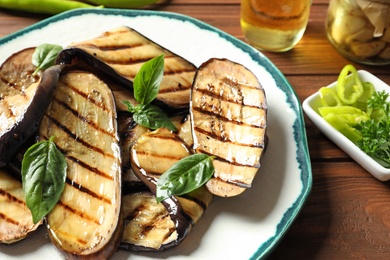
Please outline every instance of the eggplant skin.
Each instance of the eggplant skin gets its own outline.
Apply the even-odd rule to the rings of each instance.
[[[36,78],[31,76],[36,67],[31,64],[31,58],[35,48],[29,48],[16,53],[5,61],[0,69],[0,167],[5,165],[15,154],[26,141],[36,133],[41,119],[52,98],[59,76],[63,66],[57,65],[49,68],[42,73],[40,77]]]
[[[253,180],[260,168],[260,160],[266,147],[267,111],[267,102],[265,92],[259,81],[251,71],[242,65],[227,59],[212,58],[204,63],[198,68],[193,84],[191,95],[190,111],[194,144],[193,148],[196,152],[215,156],[213,163],[215,169],[213,177],[206,183],[206,187],[215,195],[222,197],[230,197],[239,195],[251,186]]]

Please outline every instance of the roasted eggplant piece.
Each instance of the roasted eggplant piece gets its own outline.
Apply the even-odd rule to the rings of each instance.
[[[175,163],[179,160],[191,154],[191,149],[174,133],[166,129],[161,128],[152,132],[147,132],[142,135],[131,148],[131,160],[133,169],[138,178],[144,182],[150,191],[126,194],[124,197],[125,229],[120,248],[133,251],[161,251],[175,246],[182,242],[187,236],[194,224],[197,223],[212,200],[212,195],[204,186],[183,196],[173,196],[165,200],[161,203],[157,203],[155,195],[156,189],[156,183],[160,175],[166,171]]]
[[[123,195],[123,211],[125,218],[125,227],[121,243],[119,248],[129,251],[147,251],[160,250],[161,246],[177,240],[177,235],[175,224],[171,219],[169,213],[162,203],[157,203],[155,195],[149,191],[146,190]]]
[[[145,184],[135,175],[131,166],[130,157],[130,151],[132,147],[139,137],[150,130],[143,126],[139,125],[134,121],[131,112],[118,112],[118,118],[119,134],[121,142],[122,160],[123,184],[123,191],[138,190],[144,186]],[[177,136],[183,140],[188,147],[192,147],[193,143],[190,120],[189,119],[189,114],[182,115],[177,115],[171,118],[172,123],[174,124],[177,130]],[[114,92],[115,99],[117,97]]]
[[[36,230],[42,223],[42,220],[34,225],[31,211],[27,206],[25,200],[25,195],[23,190],[21,181],[14,178],[8,169],[4,168],[0,168],[0,243],[10,244],[21,240],[27,237],[32,232]]]
[[[180,114],[172,117],[171,120],[172,122],[175,126],[177,130],[177,134],[179,138],[183,140],[188,147],[193,147],[193,138],[192,133],[191,122],[189,113],[185,113],[187,114]]]
[[[27,140],[36,132],[40,121],[53,95],[58,78],[62,68],[61,66],[55,66],[48,69],[42,74],[34,76],[32,75],[36,68],[32,63],[32,58],[35,48],[26,48],[12,55],[4,62],[0,68],[0,167],[5,165],[14,155],[23,144]]]
[[[251,186],[253,180],[260,167],[260,160],[266,144],[266,125],[267,104],[264,90],[255,75],[242,65],[226,59],[219,59],[213,58],[203,64],[198,70],[194,80],[191,96],[191,103],[190,110],[192,122],[192,130],[194,141],[194,148],[196,152],[215,156],[213,163],[215,170],[213,178],[206,183],[206,187],[214,194],[223,197],[229,197],[238,195]]]
[[[131,166],[130,157],[130,152],[131,148],[139,137],[146,132],[149,131],[147,128],[137,124],[133,119],[131,112],[119,112],[118,115],[118,125],[120,141],[121,148],[122,162],[122,168],[123,176],[122,185],[123,191],[137,190],[141,190],[145,188],[145,184],[135,175]]]
[[[160,91],[156,99],[161,105],[176,110],[188,109],[191,86],[197,67],[188,61],[154,42],[138,32],[128,27],[121,27],[106,32],[94,39],[73,43],[59,55],[57,62],[61,64],[70,63],[77,63],[73,59],[80,60],[90,67],[101,70],[100,68],[104,67],[103,71],[106,71],[112,74],[112,69],[127,80],[132,81],[136,75],[143,63],[161,54],[165,55],[165,63],[164,76],[160,86]],[[82,54],[78,49],[85,51],[88,55]],[[101,65],[102,61],[106,66]],[[97,58],[100,62],[93,59]],[[122,81],[126,85],[127,83]]]
[[[40,138],[44,140],[54,136],[54,141],[59,149],[65,155],[68,165],[66,185],[60,200],[51,212],[46,216],[46,220],[49,236],[54,245],[68,258],[103,259],[109,258],[116,250],[123,232],[123,219],[121,213],[121,156],[114,99],[112,93],[107,84],[91,73],[80,71],[70,71],[61,75],[53,99],[44,116],[40,125],[39,132]]]

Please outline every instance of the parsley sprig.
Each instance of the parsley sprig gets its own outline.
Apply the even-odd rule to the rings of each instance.
[[[384,91],[375,92],[367,102],[367,106],[371,115],[371,119],[359,123],[355,128],[361,133],[361,138],[356,141],[356,145],[363,151],[384,167],[390,168],[390,103],[388,102],[389,94]]]

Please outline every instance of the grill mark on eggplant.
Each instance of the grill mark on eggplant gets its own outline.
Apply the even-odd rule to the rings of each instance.
[[[148,225],[142,225],[142,229],[139,233],[140,236],[144,236],[147,237],[149,232],[153,230],[155,226],[153,223],[157,223],[162,221],[166,219],[166,218],[170,218],[170,215],[167,211],[167,214],[161,215],[161,214],[156,216],[150,221],[149,221]],[[142,204],[137,207],[127,216],[126,215],[125,221],[130,221],[137,218],[139,214],[148,209],[143,205]],[[175,228],[170,228],[166,234],[165,233],[164,239],[168,238],[176,231]]]
[[[46,114],[45,116],[54,124],[61,129],[73,139],[84,146],[88,149],[92,150],[101,154],[107,157],[114,158],[115,160],[115,156],[113,154],[107,153],[101,149],[94,146],[87,142],[83,140],[72,132],[65,126],[63,125],[58,121],[54,118]]]
[[[181,158],[182,157],[173,156],[161,155],[153,153],[152,155],[152,153],[148,153],[144,151],[137,151],[137,154],[142,155],[148,155],[146,156],[161,158],[173,160],[180,160]],[[162,175],[157,173],[156,176]],[[148,173],[149,175],[149,172]]]
[[[152,44],[144,44],[140,43],[142,44],[128,45],[118,45],[102,46],[98,46],[91,44],[78,44],[77,47],[80,48],[92,49],[103,51],[113,51],[120,50],[133,49],[150,45]],[[99,59],[104,62],[108,64],[117,65],[135,65],[144,63],[149,60],[155,57],[156,56],[151,56],[145,57],[141,59],[134,59],[133,57],[129,56],[122,60],[115,60],[107,58],[100,57]],[[175,58],[174,56],[165,54],[164,58]],[[97,55],[94,51],[93,55],[97,57]]]
[[[169,75],[182,74],[184,73],[193,72],[193,70],[189,68],[185,69],[178,69],[176,70],[171,68],[167,66],[166,65],[166,69],[169,69],[165,71],[164,72],[164,76]]]
[[[67,84],[65,83],[67,82],[60,82],[63,84],[68,88],[72,89],[72,91],[76,92],[76,93],[84,98],[88,101],[103,109],[105,111],[109,111],[109,109],[102,103],[96,100],[92,97],[87,94],[88,93],[83,92],[71,85]]]
[[[219,113],[213,113],[215,112],[205,110],[199,107],[197,107],[193,106],[192,108],[193,110],[203,114],[213,116],[217,118],[217,119],[225,122],[229,122],[233,124],[240,125],[244,125],[249,126],[255,128],[259,128],[263,129],[267,126],[263,124],[259,126],[257,125],[244,123],[244,122],[233,120],[231,120],[224,116]]]
[[[237,86],[239,88],[243,87],[248,88],[255,90],[262,90],[264,89],[260,86],[261,88],[256,87],[249,85],[241,84],[236,81],[231,79],[232,78],[226,77],[222,78],[221,81],[225,83],[228,86]]]
[[[98,46],[91,44],[81,44],[76,47],[84,47],[90,49],[97,49],[103,51],[108,51],[123,50],[146,46],[152,44],[139,44],[131,46],[129,45],[121,45],[103,46]],[[140,59],[135,59],[132,57],[127,58],[129,59],[119,61],[101,57],[99,59],[104,62],[110,65],[133,65],[142,64],[146,62],[155,57],[156,56],[152,56]],[[185,73],[189,73],[194,71],[193,68],[172,69],[167,64],[165,67],[164,76],[171,75],[179,75]],[[164,60],[173,59],[178,59],[173,55],[169,55],[168,53],[164,53]],[[171,89],[164,89],[158,93],[170,92],[173,90]],[[190,84],[182,90],[187,90],[192,86]],[[135,75],[124,75],[131,78],[135,78]],[[183,85],[179,83],[178,88],[182,89]],[[95,56],[98,54],[94,53],[92,54]],[[192,83],[191,81],[186,83]],[[186,80],[182,77],[181,79]]]
[[[103,133],[112,137],[114,137],[114,134],[111,132],[107,131],[103,128],[100,127],[92,121],[80,115],[77,111],[72,108],[67,104],[64,102],[63,102],[56,98],[53,98],[53,100],[62,106],[67,110],[77,117],[79,119],[85,122],[90,126],[91,126],[98,131]]]
[[[59,230],[55,231],[63,236],[68,236],[66,237],[72,236],[72,235],[66,232],[64,232],[61,230]],[[87,241],[83,240],[78,237],[76,237],[76,241],[80,244],[85,245],[87,244]]]
[[[12,87],[17,86],[15,84],[11,83],[7,80],[2,77],[0,77],[1,82],[2,82],[9,87],[14,88]]]
[[[229,181],[222,179],[218,177],[214,177],[214,179],[219,181],[220,182],[225,183],[236,186],[242,188],[248,189],[252,187],[250,186],[252,185],[248,184],[238,181]]]
[[[108,64],[109,65],[129,65],[129,66],[133,65],[142,64],[146,62],[155,57],[156,56],[151,56],[146,58],[140,59],[134,59],[130,58],[126,60],[119,60],[121,61],[116,60],[112,60],[105,58],[100,58],[100,60]],[[193,69],[189,68],[177,69],[176,70],[172,69],[167,66],[166,65],[164,73],[164,76],[171,75],[179,75],[181,74],[193,72]],[[177,57],[165,55],[164,58],[165,60],[170,59],[174,59]],[[133,78],[136,76],[132,74],[130,75],[124,75],[131,78]],[[190,86],[187,87],[190,88]]]
[[[190,88],[190,86],[188,87],[183,88],[183,85],[179,84],[178,83],[177,87],[165,88],[160,90],[159,93],[160,94],[169,94],[173,92],[175,92],[177,94],[180,92],[187,92]]]
[[[249,144],[239,142],[235,142],[231,140],[226,137],[223,137],[212,132],[205,131],[205,130],[195,126],[194,129],[198,132],[209,136],[210,138],[215,139],[222,142],[235,144],[236,145],[244,147],[259,148],[264,148],[265,145],[263,141],[263,143]]]
[[[67,156],[66,154],[66,158],[73,161],[75,163],[76,163],[81,166],[98,175],[110,180],[114,180],[114,177],[107,174],[108,173],[103,172],[96,168],[92,167],[88,164],[82,161],[77,158],[71,156]]]
[[[79,159],[72,156],[67,155],[66,150],[65,150],[57,145],[57,147],[61,152],[61,153],[65,155],[66,158],[72,161],[82,167],[87,169],[92,172],[93,172],[98,175],[110,180],[113,180],[113,176],[111,176],[105,173],[96,168],[92,167],[88,164],[84,162]],[[49,138],[48,136],[41,134],[41,137],[46,140],[50,139]]]
[[[156,134],[150,137],[151,138],[160,139],[167,140],[171,140],[176,141],[181,143],[182,141],[176,136],[169,136],[161,134]]]
[[[63,203],[61,200],[57,202],[57,206],[58,205],[62,207],[67,211],[71,212],[72,214],[77,215],[81,218],[85,219],[83,220],[88,220],[90,222],[96,223],[95,224],[100,226],[101,225],[99,221],[91,216],[77,210],[73,208],[67,204]]]
[[[0,218],[5,220],[7,222],[13,224],[17,226],[21,225],[20,224],[19,222],[13,219],[2,213],[0,213]]]
[[[221,101],[225,101],[230,103],[234,103],[247,107],[252,107],[254,108],[265,109],[266,107],[262,102],[261,106],[254,106],[249,104],[245,104],[242,99],[240,100],[234,100],[226,98],[226,97],[213,92],[213,91],[206,89],[201,89],[197,88],[196,91],[203,94],[203,95],[212,97],[217,99]],[[245,85],[247,87],[252,89],[257,90],[256,88]],[[213,88],[211,85],[210,88]]]
[[[214,160],[218,160],[219,161],[224,162],[237,166],[247,167],[252,168],[260,168],[260,163],[257,163],[253,165],[247,165],[239,163],[238,163],[235,161],[230,161],[224,158],[214,154],[212,154],[200,148],[199,148],[196,150],[200,153],[206,154],[210,156],[214,156],[215,157]]]
[[[21,200],[14,196],[2,189],[0,189],[0,196],[6,197],[8,200],[14,203],[19,203],[17,204],[25,205],[25,202]]]
[[[131,45],[113,45],[99,46],[92,44],[79,44],[76,46],[80,47],[84,47],[90,49],[96,49],[104,51],[108,51],[123,50],[140,46],[144,46],[142,44],[138,44],[130,46]]]
[[[66,178],[66,183],[71,186],[77,189],[82,192],[87,194],[94,198],[95,198],[108,204],[112,204],[112,201],[109,199],[99,195],[92,191],[86,188],[80,184],[74,181],[69,179],[70,178]]]

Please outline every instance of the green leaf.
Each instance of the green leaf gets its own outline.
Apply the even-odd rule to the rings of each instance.
[[[356,144],[362,151],[366,153],[383,166],[383,167],[390,168],[390,120],[388,119],[379,121],[379,122],[374,119],[372,119],[360,123],[357,128],[361,133],[362,137],[358,140],[357,140]]]
[[[40,142],[33,145],[25,152],[22,164],[22,178],[23,188],[26,198],[26,203],[32,214],[34,224],[38,222],[51,211],[58,201],[64,189],[66,177],[67,165],[64,155],[58,150],[55,144],[52,140],[54,138],[50,138],[49,140]]]
[[[159,91],[161,81],[163,77],[164,71],[164,54],[156,57],[144,63],[138,72],[134,79],[133,84],[134,92],[134,96],[137,101],[142,104],[147,105],[155,99]]]
[[[125,104],[127,107],[128,111],[132,113],[136,113],[137,109],[136,110],[136,106],[135,106],[131,103],[128,101],[122,101],[124,105]]]
[[[214,168],[212,162],[213,156],[209,156],[205,154],[193,154],[182,159],[171,167],[168,171],[161,175],[157,182],[157,187],[156,194],[157,202],[161,202],[161,201],[174,195],[182,195],[190,192],[202,186],[213,176],[214,172]]]
[[[135,98],[140,104],[135,106],[127,101],[122,101],[127,107],[129,112],[133,113],[133,118],[138,124],[154,130],[160,128],[166,128],[172,131],[177,131],[177,129],[166,114],[158,107],[150,104],[156,97],[159,91],[160,84],[164,73],[164,56],[163,54],[144,63],[135,77],[133,84]]]
[[[135,109],[136,111],[133,116],[134,121],[138,123],[140,125],[144,126],[153,130],[160,128],[166,128],[172,131],[177,131],[176,127],[175,126],[171,121],[167,115],[158,107],[151,104],[150,104],[146,106],[139,106],[143,108],[139,110]]]
[[[44,70],[51,66],[55,63],[55,61],[59,52],[63,49],[62,46],[51,44],[42,44],[37,47],[34,52],[32,58],[32,62],[37,68],[33,74],[34,75],[40,70]]]

